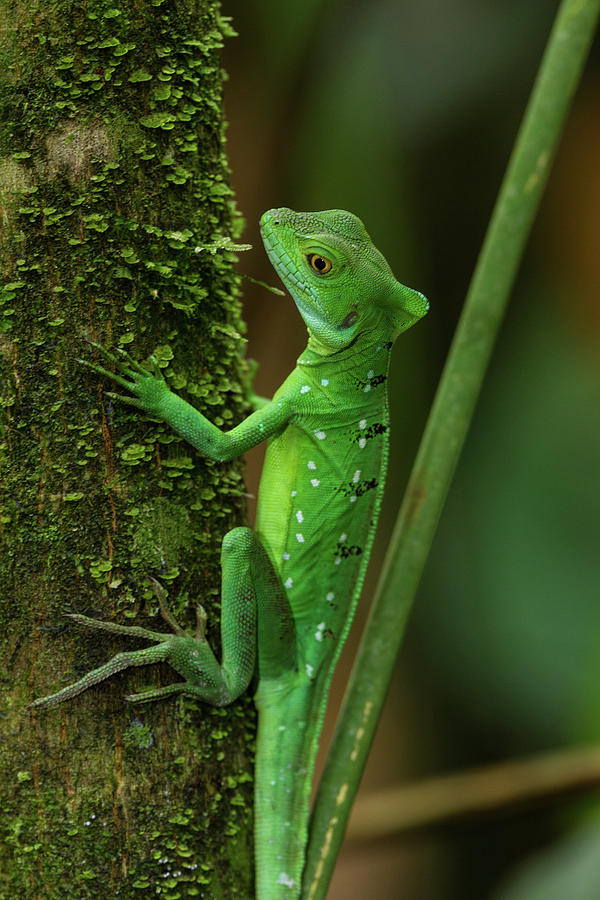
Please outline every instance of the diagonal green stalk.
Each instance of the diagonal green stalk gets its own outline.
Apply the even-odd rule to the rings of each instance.
[[[600,0],[562,0],[475,269],[465,303],[386,556],[373,607],[364,634],[315,803],[302,896],[303,900],[324,900],[349,815],[388,688],[409,613],[464,440],[508,299],[547,177],[563,123],[591,43],[600,10]]]

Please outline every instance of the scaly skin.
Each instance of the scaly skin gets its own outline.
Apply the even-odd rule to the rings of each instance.
[[[87,365],[126,388],[131,396],[111,395],[166,422],[201,452],[219,461],[234,458],[264,440],[269,441],[259,492],[256,531],[237,527],[223,540],[222,663],[220,667],[204,637],[201,619],[195,639],[182,633],[161,603],[161,610],[176,632],[170,636],[74,616],[79,623],[149,638],[156,646],[123,654],[58,693],[33,702],[32,706],[48,706],[69,698],[125,667],[166,660],[185,681],[127,698],[145,701],[182,691],[216,705],[230,703],[246,689],[256,665],[259,685],[254,699],[259,710],[255,810],[256,897],[260,900],[293,900],[300,895],[307,831],[309,798],[316,751],[332,673],[352,620],[370,553],[386,469],[389,424],[386,384],[390,352],[394,339],[427,312],[424,296],[398,283],[357,217],[340,210],[301,214],[284,208],[267,211],[261,218],[261,234],[270,259],[308,325],[308,346],[271,401],[262,401],[244,423],[223,433],[189,404],[172,394],[159,372],[153,374],[121,351],[119,358],[97,347],[117,368],[116,374],[99,366]]]

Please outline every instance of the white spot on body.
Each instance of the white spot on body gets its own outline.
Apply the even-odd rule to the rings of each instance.
[[[367,420],[365,419],[361,419],[359,423],[359,427],[362,431],[363,430],[366,428],[367,424]]]
[[[308,469],[312,470],[316,470],[316,464],[314,461],[310,460],[307,464]]]
[[[295,490],[294,490],[291,492],[291,496],[294,497],[297,495],[297,491]]]
[[[338,541],[338,543],[344,543],[347,539],[347,535],[346,533],[342,533],[339,538]]]
[[[314,432],[315,436],[320,440],[324,440],[326,438],[326,434],[323,430],[318,430]]]
[[[321,385],[323,386],[327,386],[329,383],[329,379],[325,378],[321,379]]]
[[[366,440],[365,438],[361,438],[359,441],[359,445],[360,449],[364,449],[364,448],[366,445]]]
[[[304,536],[300,533],[296,533],[296,538],[299,543],[303,543],[305,539],[304,540]]]
[[[298,522],[298,523],[302,523],[304,519],[303,514],[301,510],[298,510],[296,513],[296,518]]]
[[[306,667],[306,673],[308,677],[312,677],[314,671],[313,667],[309,664],[307,662]]]
[[[318,624],[317,629],[315,633],[315,639],[320,642],[323,640],[323,632],[325,628],[325,623],[323,622]]]
[[[286,581],[284,586],[289,589],[290,588],[293,586],[293,580],[290,576]]]
[[[361,470],[356,470],[353,477],[353,482],[356,483],[359,481],[361,472],[359,471]]]
[[[307,393],[308,392],[311,390],[310,386],[306,385],[303,385],[301,388],[300,393],[303,394]]]
[[[316,487],[320,484],[320,480],[315,478],[311,479],[311,485],[315,487]]]
[[[364,388],[363,390],[365,393],[370,391],[371,389],[371,384],[367,384]]]
[[[372,379],[374,376],[374,369],[373,371],[372,369],[368,371],[367,376],[368,379]]]
[[[354,495],[350,497],[350,503],[352,503],[356,502],[358,496]]]
[[[337,557],[334,563],[336,566],[341,564],[341,557]]]
[[[290,559],[290,555],[288,552],[284,552],[282,555],[282,559],[286,561]]]
[[[328,592],[326,596],[326,600],[331,603],[334,599],[335,595],[334,592]]]
[[[281,872],[278,877],[276,883],[291,888],[295,888],[295,883],[294,879],[290,877],[287,873]]]

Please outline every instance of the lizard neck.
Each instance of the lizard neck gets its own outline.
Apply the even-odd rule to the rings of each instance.
[[[379,329],[372,329],[358,334],[353,341],[346,346],[338,350],[332,350],[326,347],[313,335],[309,333],[309,338],[307,346],[296,362],[298,366],[311,368],[328,367],[334,367],[338,374],[355,369],[358,361],[363,361],[388,356],[393,344],[393,339],[387,330]]]

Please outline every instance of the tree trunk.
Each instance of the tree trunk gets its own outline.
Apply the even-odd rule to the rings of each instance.
[[[121,650],[139,648],[142,643],[75,626],[62,615],[71,611],[166,631],[145,575],[154,575],[168,589],[170,606],[182,625],[193,626],[197,600],[208,610],[210,642],[218,648],[220,543],[224,531],[243,520],[244,489],[240,466],[214,464],[200,457],[168,429],[105,395],[116,387],[76,362],[76,357],[102,362],[86,339],[125,348],[139,360],[154,352],[170,385],[221,425],[232,426],[242,417],[238,284],[232,270],[231,238],[236,226],[224,152],[220,48],[229,28],[214,0],[90,0],[83,2],[0,0],[0,201],[2,280],[0,291],[1,430],[0,435],[0,597],[3,641],[0,776],[7,789],[0,810],[0,897],[13,898],[249,897],[251,893],[251,753],[254,710],[248,697],[228,709],[213,709],[186,698],[136,706],[123,701],[123,694],[178,678],[167,666],[127,670],[60,707],[27,713],[25,705],[74,681]]]

